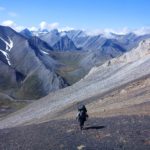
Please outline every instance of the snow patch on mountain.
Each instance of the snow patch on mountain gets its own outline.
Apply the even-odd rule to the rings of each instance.
[[[10,42],[8,42],[1,37],[0,38],[6,45],[6,50],[9,51],[12,49],[13,45],[13,41],[8,37],[9,41]]]
[[[7,61],[10,66],[11,64],[9,58],[9,57],[8,53],[4,52],[6,51],[0,50],[0,52],[2,52],[4,56],[5,56]]]
[[[41,52],[47,55],[50,54],[42,50],[40,50]]]

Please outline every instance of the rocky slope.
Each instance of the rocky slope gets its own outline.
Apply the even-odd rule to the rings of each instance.
[[[135,149],[140,150],[150,150],[150,138],[149,134],[150,126],[150,116],[118,116],[120,117],[98,118],[91,118],[87,121],[85,125],[85,129],[81,132],[79,129],[77,121],[73,119],[69,120],[62,120],[52,121],[36,125],[36,124],[31,125],[22,127],[18,127],[7,129],[0,130],[0,138],[1,136],[0,145],[0,149],[3,150],[7,149],[8,150],[16,149],[27,150],[48,150],[52,149],[59,150],[64,150],[68,149],[75,150],[99,150],[97,149],[110,150],[115,149],[120,150],[124,149],[125,150],[131,150]]]
[[[1,121],[0,126],[1,128],[8,127],[12,127],[14,126],[29,123],[27,124],[36,123],[52,119],[53,117],[57,115],[64,110],[73,105],[83,102],[88,102],[88,101],[92,102],[92,99],[97,99],[103,95],[109,93],[115,89],[118,89],[128,84],[138,80],[145,77],[149,77],[150,71],[150,56],[149,54],[150,40],[146,40],[141,42],[138,47],[118,58],[114,58],[113,60],[108,62],[101,66],[93,68],[87,76],[83,79],[72,86],[58,91],[50,94],[36,102],[35,102],[21,110],[9,116],[5,119]],[[139,99],[138,104],[146,103],[149,102],[149,98]],[[137,104],[133,102],[134,103],[130,103],[130,106]],[[143,54],[139,55],[142,50]],[[131,59],[125,59],[129,57]],[[114,109],[116,105],[118,105],[114,104]]]

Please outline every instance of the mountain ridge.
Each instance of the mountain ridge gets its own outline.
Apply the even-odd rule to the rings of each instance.
[[[12,92],[8,93],[7,92],[7,90],[2,92],[5,92],[6,94],[14,93],[10,96],[21,98],[30,99],[35,96],[37,98],[38,98],[45,95],[46,94],[50,91],[56,90],[64,86],[65,86],[64,80],[55,73],[54,69],[57,64],[57,62],[51,58],[50,57],[49,55],[45,54],[47,50],[48,51],[51,51],[52,49],[48,44],[43,42],[39,39],[35,38],[34,40],[33,38],[29,40],[23,36],[16,32],[10,28],[1,26],[0,29],[0,36],[2,40],[0,42],[1,43],[0,48],[3,53],[0,55],[4,55],[0,59],[4,61],[4,57],[6,57],[4,64],[8,58],[10,60],[9,61],[5,66],[5,68],[11,68],[15,71],[12,75],[14,79],[15,85],[16,85],[14,91],[12,88]],[[2,69],[0,75],[4,78],[1,78],[1,82],[5,84],[9,84],[5,78],[4,74],[7,73],[6,69]],[[17,79],[16,72],[18,72],[24,76],[20,82],[18,83]],[[13,45],[10,43],[11,44],[9,47],[10,38]],[[45,51],[41,51],[41,46]],[[4,56],[5,52],[7,55]],[[19,92],[14,92],[17,90]],[[45,78],[42,77],[45,76]],[[30,92],[28,91],[31,90]],[[38,92],[35,91],[37,90]],[[2,68],[2,64],[1,67]]]

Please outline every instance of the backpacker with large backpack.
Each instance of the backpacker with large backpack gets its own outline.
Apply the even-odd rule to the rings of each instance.
[[[82,131],[84,124],[84,123],[87,119],[88,116],[86,107],[83,105],[82,106],[78,108],[79,113],[78,114],[78,120],[80,124],[80,128]]]

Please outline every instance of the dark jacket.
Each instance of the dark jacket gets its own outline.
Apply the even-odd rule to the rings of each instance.
[[[82,106],[79,108],[78,107],[78,112],[79,110],[77,117],[79,122],[80,121],[86,121],[86,120],[88,116],[86,107],[84,105]]]

